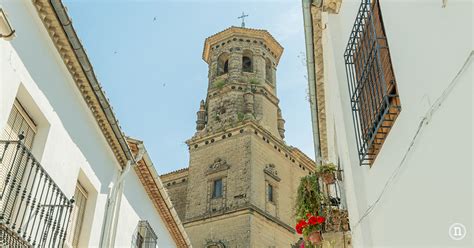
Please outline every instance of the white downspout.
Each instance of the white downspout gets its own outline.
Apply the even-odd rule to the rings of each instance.
[[[316,74],[315,70],[314,53],[313,35],[312,24],[311,11],[310,9],[312,0],[302,0],[303,10],[304,29],[305,35],[306,53],[307,71],[308,77],[309,95],[311,112],[312,122],[313,137],[315,154],[315,160],[318,164],[321,160],[321,153],[319,133],[319,124],[317,107],[316,82],[315,78]]]
[[[105,222],[103,225],[103,236],[101,240],[101,247],[114,247],[117,226],[120,210],[121,200],[123,192],[124,185],[124,181],[133,166],[137,165],[137,162],[141,160],[145,151],[143,144],[138,144],[138,153],[133,160],[128,160],[125,167],[115,181],[111,183],[111,187],[109,197],[106,208],[106,213]]]

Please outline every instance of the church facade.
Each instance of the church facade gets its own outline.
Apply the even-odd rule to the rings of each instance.
[[[276,68],[284,48],[267,31],[247,28],[231,27],[206,39],[204,46],[203,59],[209,66],[209,79],[206,99],[201,102],[197,113],[196,132],[193,137],[186,142],[190,153],[189,167],[160,176],[194,247],[288,247],[299,239],[294,229],[294,208],[296,193],[300,178],[313,172],[316,164],[298,149],[285,143],[284,119],[278,105],[276,81]]]

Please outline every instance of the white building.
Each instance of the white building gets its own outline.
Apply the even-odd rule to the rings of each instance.
[[[93,69],[75,32],[61,0],[1,0],[0,8],[0,247],[21,247],[31,245],[49,247],[74,247],[190,247],[189,240],[147,153],[142,142],[124,136],[100,85],[96,80]],[[17,142],[20,132],[23,137],[22,142]],[[70,201],[74,196],[74,204]]]
[[[308,61],[308,67],[316,151],[319,158],[340,164],[345,178],[340,186],[345,194],[342,198],[349,211],[353,247],[473,247],[473,143],[473,2],[468,0],[352,0],[303,0]]]

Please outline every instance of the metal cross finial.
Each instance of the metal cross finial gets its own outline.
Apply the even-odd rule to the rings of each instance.
[[[247,15],[243,12],[242,11],[242,15],[238,17],[238,19],[242,19],[242,22],[241,27],[245,27],[245,17],[248,17],[248,15]]]

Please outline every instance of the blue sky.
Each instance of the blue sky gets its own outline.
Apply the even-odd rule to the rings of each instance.
[[[241,21],[236,18],[244,11],[250,16],[246,18],[246,26],[251,28],[266,29],[280,42],[285,49],[277,70],[277,89],[283,116],[286,120],[286,139],[287,144],[297,147],[314,159],[309,106],[307,95],[306,68],[304,64],[304,39],[301,2],[296,0],[278,1],[108,1],[65,0],[70,16],[93,65],[98,78],[111,102],[123,130],[127,135],[143,140],[159,173],[164,173],[188,166],[189,155],[185,141],[193,136],[195,130],[196,112],[199,107],[199,101],[205,98],[207,86],[207,65],[202,59],[202,51],[205,38],[231,26],[239,26]]]

